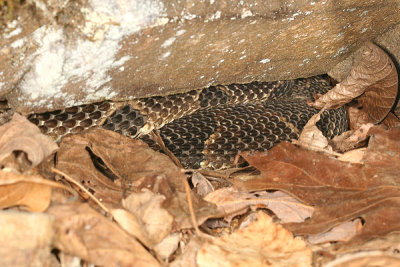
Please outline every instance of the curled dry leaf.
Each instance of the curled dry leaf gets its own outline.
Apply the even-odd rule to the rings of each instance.
[[[400,117],[399,117],[392,113],[389,113],[387,117],[383,120],[382,125],[383,125],[390,128],[396,127],[400,127]]]
[[[163,259],[168,259],[178,248],[180,240],[180,234],[176,232],[172,233],[163,239],[161,242],[156,245],[154,249],[157,254],[158,255]]]
[[[360,219],[356,219],[350,222],[346,222],[334,227],[329,231],[328,232],[314,235],[310,235],[307,240],[312,244],[319,244],[334,241],[336,242],[341,241],[348,241],[352,238],[358,233],[359,233],[362,227],[362,223]]]
[[[386,117],[396,101],[398,81],[398,77],[396,69],[391,59],[382,49],[370,42],[367,42],[360,62],[351,70],[351,74],[343,81],[335,86],[335,88],[316,100],[313,106],[319,108],[325,107],[330,108],[337,107],[342,105],[361,95],[359,100],[365,110],[373,123],[379,123]]]
[[[349,118],[350,129],[357,129],[361,127],[362,125],[370,123],[370,120],[368,115],[365,111],[365,110],[354,107],[349,107],[347,110]]]
[[[268,208],[273,212],[284,222],[302,222],[306,219],[311,217],[314,211],[313,207],[304,204],[286,193],[279,191],[273,192],[271,193],[263,191],[249,193],[247,192],[239,192],[235,187],[231,187],[227,188],[223,188],[215,191],[209,194],[205,197],[205,200],[214,203],[223,211],[231,217],[244,213],[252,206]]]
[[[344,133],[339,136],[335,136],[330,142],[335,149],[336,150],[342,152],[350,150],[359,147],[364,146],[368,137],[368,132],[370,128],[374,126],[372,123],[368,123],[362,125],[354,131],[348,131]]]
[[[131,212],[135,216],[142,227],[146,232],[148,237],[153,245],[157,244],[163,240],[170,233],[172,228],[173,218],[165,209],[161,207],[166,198],[162,195],[156,194],[146,189],[142,189],[142,193],[133,193],[125,199],[123,201],[123,206]]]
[[[191,181],[194,187],[195,192],[200,196],[203,197],[214,190],[214,188],[210,181],[207,180],[201,173],[197,171],[193,171],[192,175],[191,176]]]
[[[54,244],[57,248],[65,253],[77,256],[85,260],[90,263],[101,266],[115,266],[118,262],[118,266],[136,266],[140,267],[157,266],[161,265],[142,245],[118,226],[95,211],[86,204],[77,203],[73,203],[68,205],[51,206],[48,211],[49,214],[54,216],[54,225],[56,234],[54,240]]]
[[[0,127],[0,163],[14,151],[22,151],[26,153],[27,157],[31,163],[32,167],[38,165],[43,159],[56,151],[58,147],[56,143],[49,137],[42,134],[38,128],[24,117],[16,113],[12,116],[12,120]]]
[[[325,232],[342,223],[361,217],[365,222],[360,233],[350,241],[355,246],[373,237],[386,235],[391,232],[400,230],[400,178],[398,174],[400,170],[400,129],[394,128],[387,131],[380,127],[374,127],[369,130],[370,141],[363,160],[364,164],[351,164],[334,159],[324,154],[303,150],[287,142],[283,142],[266,153],[243,153],[244,157],[250,164],[258,169],[261,173],[252,177],[238,177],[231,181],[237,187],[244,191],[255,191],[271,189],[288,192],[305,203],[316,208],[312,218],[304,223],[286,224],[288,228],[298,234],[307,235]]]
[[[189,243],[182,248],[183,249],[183,253],[177,257],[178,258],[169,265],[171,267],[199,267],[196,263],[196,255],[202,244],[202,241],[198,238],[194,237],[190,239]]]
[[[163,195],[165,199],[163,206],[173,217],[175,230],[192,227],[184,186],[182,182],[184,175],[178,167],[165,155],[155,151],[142,141],[129,138],[108,130],[94,128],[76,135],[66,137],[62,140],[58,154],[57,168],[90,189],[94,196],[115,207],[119,206],[124,193],[139,192],[144,188],[148,189],[156,194]],[[214,205],[203,200],[193,193],[192,195],[195,212],[199,225],[209,217],[215,216],[218,212]]]
[[[34,212],[40,212],[46,210],[50,203],[51,198],[52,186],[69,190],[64,186],[49,180],[44,179],[39,176],[29,176],[0,170],[0,208],[6,208],[16,206],[20,206],[24,209]]]
[[[356,253],[343,255],[335,260],[323,265],[326,267],[349,267],[347,266],[355,267],[376,266],[395,267],[400,266],[400,257],[387,252],[381,251],[364,251]]]
[[[326,110],[323,109],[311,117],[303,129],[297,141],[295,139],[294,143],[312,150],[321,151],[332,152],[332,148],[328,145],[329,141],[328,140],[317,127],[316,124],[320,119],[321,114]]]
[[[0,211],[0,234],[1,238],[0,247],[0,266],[51,266],[51,247],[54,234],[53,222],[53,218],[47,214],[37,213],[31,213],[11,211]]]
[[[197,255],[197,264],[201,267],[226,266],[299,266],[311,266],[311,260],[312,252],[302,240],[294,238],[292,234],[281,226],[273,223],[271,217],[262,212],[258,212],[258,220],[249,225],[248,227],[240,230],[230,235],[215,239],[211,242],[203,244]]]
[[[143,228],[142,224],[139,221],[133,214],[128,211],[124,209],[111,209],[110,212],[112,215],[114,220],[127,232],[131,235],[138,239],[138,240],[148,248],[152,249],[154,244],[148,239],[147,234]]]

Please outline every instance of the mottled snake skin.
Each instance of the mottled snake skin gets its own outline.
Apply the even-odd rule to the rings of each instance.
[[[74,107],[64,110],[30,115],[29,120],[41,128],[42,132],[51,135],[57,140],[68,134],[80,132],[91,127],[100,126],[120,133],[129,137],[142,139],[155,149],[160,149],[159,145],[152,140],[149,134],[153,129],[158,129],[165,145],[181,162],[185,168],[207,168],[218,169],[232,167],[235,156],[240,152],[248,150],[266,151],[281,141],[286,140],[297,139],[305,124],[318,110],[308,106],[306,101],[312,99],[315,93],[323,94],[332,87],[321,75],[309,78],[285,81],[243,84],[221,85],[169,96],[145,98],[132,101],[126,104],[104,102]],[[328,139],[347,130],[348,124],[347,115],[344,107],[340,109],[325,111],[317,125]]]

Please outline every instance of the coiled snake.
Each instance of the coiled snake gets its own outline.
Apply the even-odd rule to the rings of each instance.
[[[218,169],[232,167],[235,156],[240,152],[248,150],[254,150],[261,151],[269,149],[281,141],[286,140],[297,139],[301,131],[311,116],[319,110],[309,107],[306,102],[316,93],[323,94],[331,88],[327,80],[320,76],[316,76],[311,78],[271,82],[256,82],[248,84],[234,84],[226,86],[215,86],[180,94],[139,99],[122,104],[108,101],[69,108],[62,110],[30,115],[29,120],[37,125],[42,131],[58,140],[68,134],[80,132],[91,127],[100,126],[120,133],[129,137],[142,139],[154,148],[159,149],[158,145],[152,140],[149,134],[153,129],[158,129],[166,147],[179,159],[185,168],[209,168]],[[330,138],[345,131],[348,126],[347,114],[344,108],[333,110],[328,110],[323,113],[317,125],[326,137]]]

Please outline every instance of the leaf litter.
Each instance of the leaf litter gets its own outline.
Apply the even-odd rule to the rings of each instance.
[[[23,117],[16,114],[2,115],[0,130],[1,163],[0,176],[0,223],[6,242],[0,245],[0,265],[5,266],[18,259],[18,265],[49,266],[76,266],[76,260],[100,266],[273,266],[346,266],[369,261],[397,264],[399,259],[394,252],[400,248],[398,232],[400,227],[400,149],[399,108],[394,106],[398,89],[397,73],[393,63],[383,50],[371,43],[367,43],[361,56],[348,77],[313,104],[321,108],[331,108],[347,103],[352,129],[334,140],[327,140],[314,125],[319,119],[318,113],[309,121],[297,143],[282,142],[267,152],[245,152],[240,155],[251,167],[228,170],[222,172],[182,170],[176,160],[150,149],[146,144],[103,129],[92,129],[79,134],[65,137],[58,146]]]

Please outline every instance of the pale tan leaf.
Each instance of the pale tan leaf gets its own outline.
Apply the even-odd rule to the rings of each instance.
[[[46,210],[50,203],[51,197],[52,187],[58,187],[66,189],[65,187],[61,185],[38,176],[29,176],[0,170],[0,208],[6,208],[16,206],[20,206],[24,209],[34,212],[40,212]]]
[[[153,243],[148,239],[147,234],[143,226],[133,214],[123,209],[111,209],[110,212],[113,216],[114,220],[127,232],[136,238],[143,243],[146,247],[151,248],[153,248]]]
[[[0,234],[1,238],[0,245],[0,266],[50,266],[51,258],[51,246],[54,233],[53,226],[53,219],[48,215],[40,213],[31,213],[11,211],[0,211]]]
[[[362,223],[360,219],[355,219],[355,220],[348,222],[346,222],[332,228],[330,231],[323,233],[308,236],[308,241],[312,244],[319,244],[329,242],[336,242],[340,241],[344,242],[348,241],[360,232],[362,227]]]
[[[316,124],[320,119],[321,114],[323,113],[325,109],[322,109],[321,111],[311,117],[303,129],[300,135],[298,140],[294,142],[294,143],[306,148],[319,151],[321,150],[328,151],[332,151],[332,148],[328,145],[329,141],[328,140],[317,127]]]
[[[199,267],[196,263],[196,255],[202,244],[203,243],[199,239],[194,237],[189,242],[186,246],[182,247],[183,253],[179,255],[177,259],[170,264],[170,267]]]
[[[146,232],[149,240],[152,244],[156,244],[160,242],[170,233],[172,228],[172,224],[174,220],[172,216],[163,208],[161,206],[165,199],[163,195],[156,194],[146,189],[142,189],[142,193],[133,193],[123,200],[123,206],[133,214]]]
[[[249,193],[245,192],[239,192],[235,187],[229,187],[227,188],[222,188],[207,195],[204,199],[217,205],[219,209],[223,210],[225,213],[231,215],[227,218],[246,212],[250,206],[264,207],[271,210],[273,212],[284,222],[302,222],[307,218],[311,217],[314,209],[310,206],[304,204],[286,193],[279,191],[273,192],[271,193],[263,191]]]
[[[159,243],[154,247],[154,249],[158,256],[159,256],[163,259],[168,259],[177,249],[179,245],[180,240],[180,236],[179,233],[172,233],[166,237]]]
[[[387,127],[393,128],[394,127],[400,127],[400,118],[398,118],[395,114],[391,113],[389,113],[387,117],[383,120],[382,125],[386,126]]]
[[[312,252],[302,240],[294,238],[292,234],[281,226],[273,223],[271,217],[262,212],[258,212],[258,220],[253,223],[246,228],[238,231],[230,235],[215,239],[211,242],[205,243],[197,253],[197,263],[199,267],[230,266],[241,267],[254,266],[252,267],[263,266],[311,266]]]
[[[56,151],[58,147],[56,143],[49,137],[42,134],[38,128],[24,117],[16,113],[12,116],[12,120],[0,127],[0,163],[14,151],[21,151],[25,152],[33,167],[39,164],[43,159]]]
[[[367,150],[366,148],[361,148],[357,149],[354,149],[346,152],[342,155],[338,157],[338,160],[345,161],[351,163],[358,163],[362,164],[363,163],[363,159]]]
[[[118,225],[101,215],[86,204],[76,203],[72,203],[68,205],[57,205],[51,206],[47,212],[53,216],[55,220],[54,224],[56,234],[53,242],[54,246],[65,253],[77,256],[89,262],[99,266],[114,266],[117,264],[120,266],[136,266],[140,267],[161,266],[159,262],[134,238],[121,229]]]
[[[355,148],[364,146],[368,137],[368,132],[370,128],[374,126],[375,125],[371,123],[367,123],[360,126],[357,130],[353,131],[348,131],[344,133],[339,136],[335,136],[330,142],[333,147],[337,150],[343,152],[348,151]]]
[[[355,253],[342,255],[342,256],[324,265],[324,267],[349,267],[347,266],[356,267],[370,267],[377,266],[392,267],[396,267],[400,266],[400,257],[387,252],[381,251],[363,251]]]
[[[191,176],[191,181],[194,187],[195,191],[199,196],[203,197],[209,193],[215,190],[213,186],[201,173],[197,171],[193,171],[192,175]]]
[[[327,108],[338,107],[361,95],[359,99],[373,123],[379,123],[385,118],[395,102],[397,94],[397,88],[398,78],[395,66],[389,56],[381,49],[372,43],[367,42],[360,62],[351,70],[351,74],[343,81],[335,86],[335,88],[316,100],[313,106],[320,108],[325,107]]]
[[[361,126],[365,124],[370,123],[370,119],[368,115],[365,110],[354,107],[349,107],[347,110],[349,119],[350,129],[352,129],[352,130],[360,128]]]

